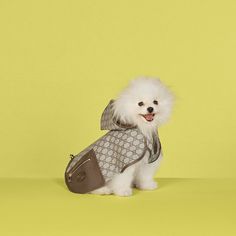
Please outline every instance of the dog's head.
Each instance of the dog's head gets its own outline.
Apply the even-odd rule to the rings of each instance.
[[[154,129],[166,122],[170,115],[172,109],[173,99],[173,95],[169,90],[159,79],[147,78],[139,78],[132,81],[128,87],[123,91],[115,101],[113,106],[114,114],[122,123],[126,123],[136,125],[142,130],[147,129]]]

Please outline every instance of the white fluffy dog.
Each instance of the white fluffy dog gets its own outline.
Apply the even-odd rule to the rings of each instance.
[[[157,128],[168,120],[172,109],[173,99],[173,95],[169,90],[159,79],[149,78],[138,78],[130,83],[130,84],[118,97],[114,102],[114,114],[121,122],[135,125],[151,143],[153,134],[157,135]],[[130,166],[122,173],[118,174],[104,186],[96,190],[92,191],[92,193],[99,194],[113,194],[121,196],[130,196],[132,193],[132,187],[134,186],[143,190],[152,190],[157,188],[157,184],[153,179],[160,162],[162,155],[155,161],[151,163],[148,163],[148,156],[146,153],[143,158],[135,164]]]

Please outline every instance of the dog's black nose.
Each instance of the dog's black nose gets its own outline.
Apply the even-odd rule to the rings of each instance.
[[[149,113],[152,113],[154,109],[152,108],[154,107],[148,107],[147,110]]]

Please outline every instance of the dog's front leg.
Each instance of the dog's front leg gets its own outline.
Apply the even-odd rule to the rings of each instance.
[[[137,170],[135,174],[135,178],[134,185],[138,188],[144,190],[153,190],[157,188],[158,187],[158,183],[154,180],[154,176],[160,164],[160,161],[162,157],[161,155],[155,162],[151,163],[147,163],[147,161],[142,162]]]
[[[124,172],[117,175],[113,177],[113,178],[108,184],[109,187],[115,195],[122,196],[128,196],[132,195],[132,185],[134,178],[135,165],[131,165],[133,166],[128,167]]]

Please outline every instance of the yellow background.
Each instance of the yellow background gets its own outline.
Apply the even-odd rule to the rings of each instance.
[[[0,210],[1,224],[0,233],[4,236],[66,236],[70,235],[89,236],[128,236],[132,235],[139,236],[220,236],[236,236],[236,230],[235,221],[236,215],[236,180],[227,180],[175,179],[159,179],[160,188],[155,191],[139,191],[135,190],[132,197],[125,198],[114,196],[102,196],[87,194],[83,195],[73,194],[64,188],[63,180],[33,179],[28,178],[17,182],[15,179],[0,180],[1,195],[0,196],[1,212]]]
[[[171,120],[168,125],[159,129],[165,156],[165,160],[158,175],[160,177],[236,177],[235,138],[236,122],[235,99],[236,73],[235,66],[236,44],[236,1],[220,1],[156,1],[152,0],[140,1],[58,1],[54,0],[28,1],[0,0],[0,107],[1,111],[0,122],[1,145],[0,152],[0,177],[62,177],[69,154],[78,152],[103,134],[99,129],[100,116],[108,101],[116,96],[119,92],[132,78],[141,75],[159,76],[166,84],[170,85],[177,97],[175,109]]]
[[[236,71],[235,66],[236,44],[236,1],[198,0],[144,0],[123,0],[119,1],[97,0],[64,0],[0,0],[0,184],[0,235],[9,236],[21,235],[25,236],[94,235],[110,235],[187,236],[236,235],[235,221],[236,217],[236,181],[229,178],[236,177],[235,139],[236,123],[235,99]],[[103,134],[99,129],[100,116],[108,101],[116,96],[131,79],[140,75],[158,76],[176,93],[176,104],[171,121],[159,130],[164,152],[164,160],[158,174],[159,189],[155,191],[142,191],[134,190],[134,196],[127,198],[108,196],[80,195],[69,192],[63,181],[64,170],[69,160],[68,154],[79,152]]]

